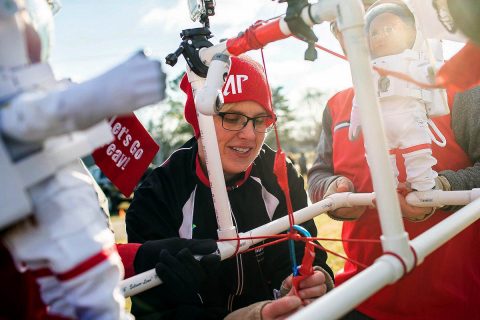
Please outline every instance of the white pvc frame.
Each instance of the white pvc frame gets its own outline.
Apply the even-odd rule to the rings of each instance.
[[[381,241],[384,252],[392,252],[400,258],[390,255],[382,255],[374,264],[292,316],[291,319],[307,319],[312,318],[335,319],[340,317],[382,288],[399,280],[404,274],[423,261],[426,256],[474,222],[480,218],[480,199],[476,200],[414,239],[410,242],[405,231],[387,151],[383,125],[380,114],[379,103],[375,93],[370,59],[366,36],[364,32],[364,9],[360,0],[322,0],[302,11],[302,18],[309,25],[337,19],[338,28],[343,34],[346,53],[349,59],[353,83],[360,107],[361,123],[370,166],[372,179],[382,232]],[[231,211],[226,190],[211,112],[208,116],[198,113],[202,141],[208,155],[207,168],[214,198],[214,203],[219,225],[218,234],[220,239],[236,238],[237,234],[231,218]],[[373,194],[357,194],[346,193],[332,195],[326,199],[294,213],[296,223],[302,223],[324,212],[337,208],[372,204]],[[480,197],[480,189],[453,193],[445,192],[422,192],[414,193],[407,199],[416,205],[423,203],[426,207],[436,204],[448,204],[463,205]],[[153,269],[123,281],[121,286],[125,296],[133,295],[162,283]],[[289,228],[287,216],[237,236],[241,237],[266,236],[282,232]],[[219,53],[230,55],[224,42],[209,48],[201,49],[200,55],[205,64],[209,64],[213,57]],[[237,252],[237,241],[218,242],[219,253],[223,261]],[[188,75],[194,92],[203,88],[204,81],[188,70]],[[239,244],[239,253],[264,239],[253,240],[242,239]],[[291,35],[286,21],[279,19],[280,30],[287,36]],[[207,78],[219,79],[208,70]],[[417,257],[416,262],[410,246],[415,250]]]

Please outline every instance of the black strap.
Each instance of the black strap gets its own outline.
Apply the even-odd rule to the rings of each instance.
[[[317,57],[317,53],[315,47],[315,43],[318,39],[312,29],[302,20],[301,15],[302,10],[307,6],[309,6],[307,0],[287,0],[288,4],[285,20],[290,30],[295,36],[308,43],[308,47],[305,53],[305,60],[314,61]]]

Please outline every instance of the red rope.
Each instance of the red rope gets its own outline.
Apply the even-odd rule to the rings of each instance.
[[[232,255],[236,256],[239,252],[240,248],[240,238],[238,238],[237,241],[234,254]],[[238,230],[237,233],[238,235]]]
[[[232,238],[226,238],[218,239],[217,241],[221,242],[222,241],[234,241],[243,240],[262,239],[277,238],[281,238],[285,237],[285,234],[281,234],[277,235],[259,236],[242,237]]]
[[[323,251],[333,255],[358,266],[365,269],[369,266],[354,259],[349,258],[326,248],[312,241],[328,241],[345,242],[368,243],[380,244],[381,240],[369,239],[337,239],[333,238],[311,237],[303,237],[296,232],[290,233],[276,235],[264,236],[241,237],[237,238],[220,239],[217,241],[238,241],[243,240],[264,239],[274,238],[278,240],[252,247],[242,252],[245,253],[253,251],[283,242],[288,240],[301,241],[312,244],[312,246]],[[406,274],[407,269],[406,264],[401,257],[394,253],[390,252],[383,253],[394,256],[399,260],[400,260]],[[418,261],[417,255],[413,247],[410,247],[414,257],[414,267],[417,265]]]
[[[380,244],[382,242],[380,240],[368,239],[336,239],[330,238],[308,237],[303,237],[296,232],[292,233],[288,232],[290,233],[276,235],[266,236],[241,237],[237,238],[220,239],[217,241],[238,241],[243,240],[264,239],[274,238],[278,240],[252,247],[242,252],[243,253],[250,252],[258,249],[263,248],[283,242],[287,240],[291,240],[307,242],[311,242],[314,247],[338,257],[342,259],[350,262],[363,268],[367,268],[368,266],[360,262],[337,253],[328,249],[327,249],[320,245],[313,242],[318,240],[329,241],[353,242],[364,243],[376,243]],[[416,254],[412,248],[415,257],[415,261],[417,261]]]
[[[310,241],[314,240],[321,241],[331,241],[350,242],[357,242],[362,243],[360,242],[367,243],[379,243],[380,245],[381,241],[380,240],[372,239],[340,239],[330,238],[312,237],[306,237],[306,239]]]
[[[330,250],[325,248],[319,244],[312,242],[311,242],[314,247],[316,247],[316,248],[326,252],[343,259],[350,262],[363,268],[367,268],[368,266],[360,262],[342,255]]]
[[[320,45],[316,43],[315,42],[315,47],[320,49],[330,54],[346,61],[348,61],[349,60],[345,56],[327,48]]]
[[[402,258],[401,256],[395,253],[390,251],[386,251],[385,253],[384,251],[384,255],[390,255],[396,258],[401,262],[403,270],[404,270],[403,275],[407,274],[407,267],[406,263]]]
[[[280,243],[288,240],[301,241],[307,243],[310,251],[314,247],[350,262],[363,268],[367,268],[367,265],[327,249],[320,245],[313,242],[313,240],[351,242],[376,243],[380,243],[380,240],[366,239],[337,239],[314,237],[303,237],[296,233],[293,227],[295,223],[293,213],[293,209],[288,182],[288,177],[286,165],[286,156],[282,149],[276,123],[273,123],[277,148],[274,166],[274,173],[277,177],[279,185],[285,195],[290,228],[288,233],[279,235],[244,237],[221,239],[217,241],[238,241],[234,255],[239,254],[240,244],[240,240],[255,239],[277,239],[277,240],[252,247],[242,252],[244,253],[256,250]],[[245,42],[248,46],[256,49],[260,48],[263,66],[267,84],[270,88],[263,49],[264,43],[257,38],[254,31],[260,26],[264,24],[264,21],[257,21],[252,27],[247,30],[242,37]],[[423,88],[437,88],[437,85],[427,84],[419,82],[407,75],[400,73],[376,67],[372,67],[381,75],[390,75],[406,81],[410,81]],[[328,49],[316,43],[316,47],[332,55],[344,60],[348,60],[345,56]],[[274,110],[273,100],[270,92],[269,99]],[[398,258],[404,265],[406,271],[406,266],[399,256]],[[310,267],[301,265],[306,270]],[[412,248],[415,258],[416,262],[416,255]],[[384,254],[395,254],[387,252]],[[311,263],[314,259],[310,257]]]
[[[244,240],[261,239],[278,238],[282,238],[287,236],[291,239],[296,239],[301,237],[298,233],[293,233],[291,236],[289,232],[288,234],[270,235],[254,236],[234,238],[227,238],[216,240],[219,241],[233,241]],[[308,241],[323,241],[342,242],[375,243],[381,244],[381,240],[371,239],[341,239],[333,238],[313,237],[303,237],[305,239]]]
[[[257,21],[251,26],[247,29],[245,30],[244,35],[245,39],[248,44],[249,48],[253,49],[251,50],[262,49],[265,44],[260,42],[257,38],[255,32],[257,28],[265,23],[264,21]]]
[[[415,250],[411,245],[410,248],[414,257],[414,262],[412,270],[409,271],[411,271],[417,266],[418,262],[418,258],[417,254]]]
[[[291,201],[290,192],[288,182],[288,177],[286,165],[286,156],[281,147],[280,141],[277,128],[274,122],[274,128],[277,146],[277,149],[274,164],[274,173],[277,177],[277,181],[285,196],[286,200],[288,217],[289,217],[290,232],[293,233],[294,232],[293,227],[294,223],[293,208]],[[260,50],[267,84],[269,88],[270,88],[263,49]],[[269,96],[272,109],[274,109],[272,95],[270,94]]]
[[[284,236],[283,238],[267,243],[250,248],[244,251],[245,252],[255,251],[255,250],[263,248],[276,244],[289,240],[289,238],[288,236]]]
[[[304,279],[310,276],[314,273],[313,264],[315,257],[315,252],[314,247],[312,242],[308,241],[305,244],[304,254],[301,265],[298,269],[298,275],[293,277],[292,278],[292,285],[293,291],[295,295],[299,296],[300,282]]]
[[[415,80],[415,79],[408,75],[403,73],[374,66],[373,65],[373,69],[378,72],[382,76],[389,76],[412,83],[423,89],[434,89],[445,88],[445,83],[437,81],[434,83],[427,83]],[[320,45],[316,43],[315,46],[317,48],[343,60],[348,61],[347,57],[334,51]],[[294,37],[302,41],[300,38]]]

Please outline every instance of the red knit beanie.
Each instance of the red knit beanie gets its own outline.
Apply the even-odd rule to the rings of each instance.
[[[239,57],[231,57],[231,65],[229,75],[227,76],[225,84],[222,90],[225,104],[244,101],[253,101],[258,103],[266,110],[269,115],[274,116],[270,98],[271,93],[267,84],[263,69],[260,64],[245,56]],[[187,100],[185,104],[184,115],[186,120],[192,127],[197,138],[200,134],[199,127],[194,100],[191,87],[186,73],[181,82],[180,87],[187,95]]]

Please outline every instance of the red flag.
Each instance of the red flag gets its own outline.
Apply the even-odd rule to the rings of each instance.
[[[125,116],[112,118],[110,122],[114,139],[111,143],[94,151],[92,155],[97,165],[102,171],[125,196],[130,196],[138,182],[159,150],[159,146],[153,139],[134,114]]]
[[[437,82],[446,87],[459,91],[464,91],[480,84],[480,47],[477,46],[470,41],[456,54],[446,63],[442,66],[437,75]]]

